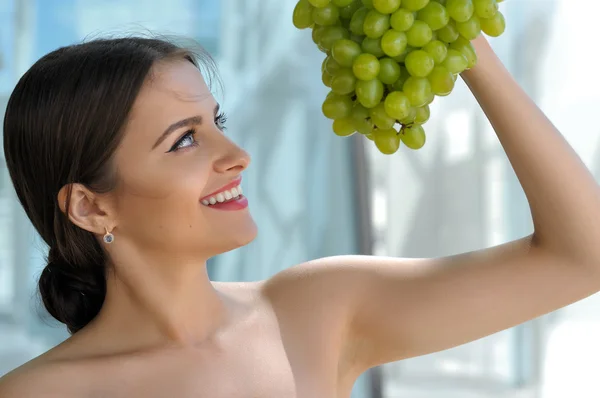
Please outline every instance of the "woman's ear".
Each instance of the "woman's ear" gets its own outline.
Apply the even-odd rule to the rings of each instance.
[[[71,222],[83,229],[93,233],[103,235],[107,230],[110,231],[115,227],[115,219],[112,208],[106,196],[95,193],[85,186],[77,183],[73,183],[64,186],[59,192],[58,197],[58,201],[61,211],[66,214]]]

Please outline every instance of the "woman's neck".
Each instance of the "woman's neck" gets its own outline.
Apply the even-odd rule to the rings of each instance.
[[[212,285],[208,276],[205,262],[190,264],[177,264],[144,259],[143,261],[130,261],[126,263],[113,265],[107,277],[107,292],[104,304],[98,316],[90,325],[91,329],[101,329],[104,339],[110,339],[126,350],[167,345],[186,346],[195,346],[210,339],[227,321],[229,312],[226,300]]]

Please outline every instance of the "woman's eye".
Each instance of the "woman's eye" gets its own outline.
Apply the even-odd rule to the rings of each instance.
[[[225,113],[219,113],[215,118],[215,123],[218,128],[223,131],[226,130],[226,125],[225,125],[227,121],[227,117]]]
[[[194,138],[195,131],[191,130],[190,130],[176,142],[173,146],[169,151],[169,152],[173,152],[184,148],[192,146],[196,144],[196,142]]]

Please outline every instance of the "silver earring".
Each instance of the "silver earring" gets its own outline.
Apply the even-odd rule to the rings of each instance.
[[[114,235],[108,231],[109,230],[105,228],[106,232],[104,236],[103,237],[103,241],[108,244],[109,244],[113,243],[114,239]]]

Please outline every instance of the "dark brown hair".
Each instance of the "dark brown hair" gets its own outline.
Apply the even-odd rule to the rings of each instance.
[[[199,68],[199,61],[214,72],[214,65],[208,54],[197,48],[193,51],[164,40],[151,38],[129,37],[113,39],[101,39],[57,49],[38,60],[20,79],[10,97],[4,120],[4,149],[7,166],[19,200],[35,228],[49,247],[48,264],[40,274],[39,289],[44,306],[53,317],[65,324],[71,333],[75,333],[91,321],[99,312],[106,294],[106,254],[93,234],[74,225],[60,209],[58,202],[58,194],[61,188],[72,183],[80,183],[97,193],[107,192],[114,188],[116,175],[111,159],[121,140],[124,127],[133,104],[156,61],[174,58],[187,59]]]

